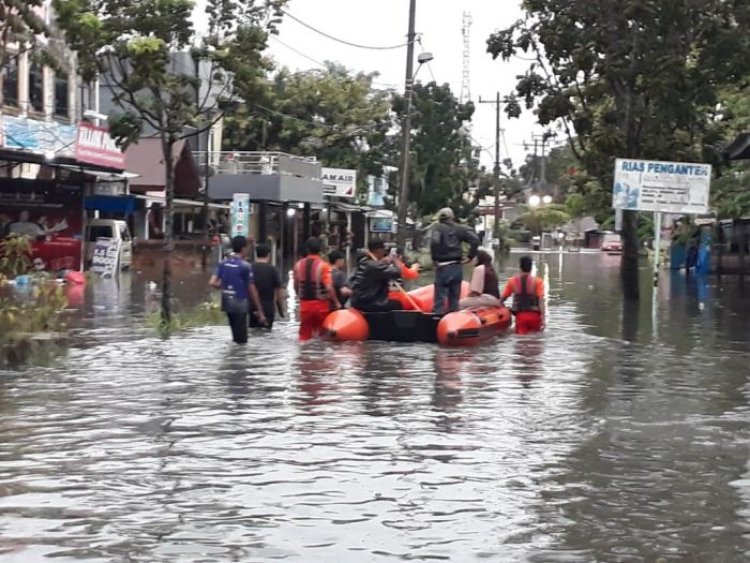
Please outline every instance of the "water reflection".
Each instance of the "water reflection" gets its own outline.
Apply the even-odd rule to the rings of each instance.
[[[541,378],[544,372],[543,360],[544,346],[544,339],[543,335],[529,335],[521,337],[514,338],[514,350],[513,359],[516,366],[517,374],[517,378],[523,387],[529,388],[535,380]]]
[[[148,279],[136,273],[116,286],[88,286],[78,313],[76,346],[58,367],[0,374],[0,556],[4,562],[81,561],[376,561],[381,559],[527,561],[739,561],[747,559],[749,406],[747,358],[750,300],[737,280],[665,275],[653,302],[649,272],[641,277],[641,301],[622,299],[617,261],[608,256],[555,253],[540,260],[540,272],[548,271],[551,310],[548,330],[541,335],[502,337],[494,345],[460,351],[420,345],[296,343],[295,324],[280,323],[272,333],[254,333],[247,347],[230,344],[225,327],[205,327],[162,342],[141,328],[150,293]],[[205,298],[205,279],[176,286],[181,300],[196,304]],[[501,279],[517,269],[513,258]],[[655,303],[658,332],[650,316]]]

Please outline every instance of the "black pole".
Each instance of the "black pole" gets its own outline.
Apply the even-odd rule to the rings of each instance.
[[[500,219],[500,184],[499,180],[500,172],[500,137],[501,133],[500,122],[500,111],[501,109],[500,94],[498,91],[496,97],[496,129],[495,152],[495,162],[493,170],[494,198],[494,232],[493,234],[496,239],[499,235]]]
[[[267,202],[264,201],[260,201],[258,211],[258,243],[265,243],[267,239]]]
[[[303,211],[303,237],[305,241],[311,237],[312,230],[311,219],[311,207],[310,203],[305,203]]]
[[[500,151],[501,123],[500,119],[501,115],[501,103],[500,92],[497,92],[495,100],[479,100],[480,103],[491,104],[495,105],[496,117],[495,140],[495,160],[493,170],[494,215],[494,220],[493,237],[499,238],[500,214],[501,216],[500,203]]]
[[[416,0],[410,0],[407,54],[405,82],[405,114],[403,126],[403,145],[401,159],[401,178],[400,193],[398,205],[398,214],[397,247],[404,250],[406,239],[406,221],[409,193],[409,158],[412,104],[414,72],[414,46],[416,34],[415,30]]]

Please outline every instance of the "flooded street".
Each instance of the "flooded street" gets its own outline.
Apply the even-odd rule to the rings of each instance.
[[[230,344],[227,326],[200,328],[162,342],[144,328],[143,314],[153,296],[137,273],[116,288],[80,298],[83,310],[70,352],[54,366],[0,373],[0,559],[4,563],[48,561],[134,562],[391,561],[747,561],[750,557],[750,389],[748,385],[750,296],[736,278],[689,279],[664,271],[653,310],[649,274],[643,271],[641,303],[623,305],[619,285],[619,258],[597,254],[543,255],[541,271],[549,275],[550,312],[547,332],[540,337],[506,337],[479,349],[449,350],[430,345],[297,343],[295,324],[280,323],[272,334],[256,335],[245,348]],[[202,280],[176,288],[185,299],[202,291]]]

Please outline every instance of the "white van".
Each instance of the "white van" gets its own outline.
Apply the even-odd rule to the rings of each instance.
[[[133,254],[133,240],[126,222],[121,220],[107,219],[94,219],[89,222],[86,231],[87,253],[87,264],[90,264],[93,258],[94,247],[97,239],[102,238],[116,239],[120,241],[120,254],[119,261],[121,269],[128,269],[132,266]]]

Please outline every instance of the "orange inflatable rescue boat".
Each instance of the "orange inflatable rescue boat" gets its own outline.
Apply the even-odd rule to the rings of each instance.
[[[346,309],[333,312],[325,320],[323,326],[324,337],[335,342],[371,340],[402,342],[420,342],[437,343],[448,346],[470,346],[479,344],[495,337],[509,328],[512,323],[512,315],[506,307],[484,307],[453,312],[441,317],[432,314],[434,289],[430,284],[403,295],[403,301],[410,304],[409,310],[395,311],[383,313],[367,313],[352,309]],[[463,282],[461,296],[468,295],[468,283]]]

